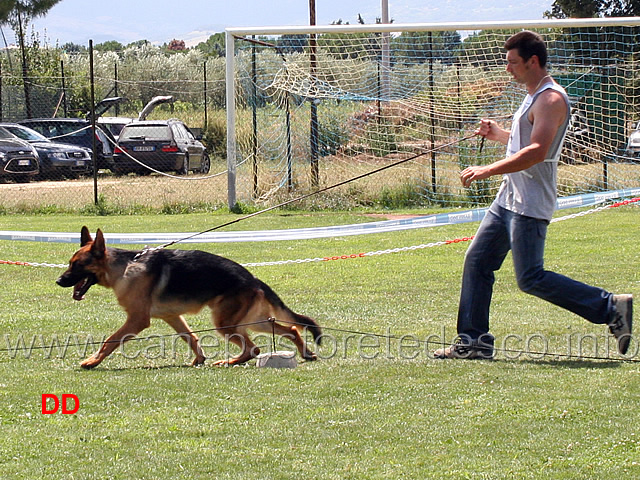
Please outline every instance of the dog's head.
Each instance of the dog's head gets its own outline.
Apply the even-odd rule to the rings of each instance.
[[[57,279],[56,283],[62,287],[69,287],[73,286],[73,299],[78,301],[83,299],[85,294],[91,286],[99,282],[98,276],[104,272],[104,262],[106,258],[106,247],[103,235],[100,229],[97,230],[95,241],[92,237],[87,227],[83,226],[81,233],[81,247],[71,258],[68,269]]]

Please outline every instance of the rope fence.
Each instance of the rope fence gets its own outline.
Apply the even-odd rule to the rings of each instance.
[[[276,266],[276,265],[299,264],[317,262],[343,260],[362,258],[395,253],[405,252],[471,241],[475,236],[468,236],[449,240],[411,246],[400,247],[382,250],[367,252],[309,258],[259,262],[241,264],[245,267]],[[587,210],[552,219],[552,223],[573,219],[600,212],[608,209],[635,204],[640,201],[640,197],[633,198],[616,202]],[[40,262],[0,260],[0,264],[9,265],[37,267],[63,268],[67,268],[69,264],[57,264]]]

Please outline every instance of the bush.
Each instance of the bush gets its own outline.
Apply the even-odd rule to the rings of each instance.
[[[203,129],[202,142],[205,146],[211,157],[215,155],[219,157],[226,158],[227,154],[227,147],[226,122],[224,119],[214,118],[208,121],[207,126]]]

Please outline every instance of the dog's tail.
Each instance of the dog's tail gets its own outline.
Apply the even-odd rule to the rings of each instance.
[[[320,345],[322,338],[322,330],[315,320],[307,316],[299,314],[289,309],[275,292],[266,284],[258,279],[261,288],[265,295],[266,300],[275,307],[283,310],[290,316],[294,324],[308,329],[311,333],[316,344]]]

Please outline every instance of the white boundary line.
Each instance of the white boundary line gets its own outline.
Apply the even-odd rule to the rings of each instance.
[[[326,257],[319,257],[302,259],[262,262],[241,264],[246,267],[267,266],[308,263],[314,262],[352,259],[379,255],[409,251],[446,245],[453,243],[467,242],[473,240],[473,236],[458,238],[453,240],[436,242],[412,246],[400,247],[384,250],[374,251],[363,253]],[[551,223],[580,217],[599,212],[609,208],[621,206],[640,201],[639,197],[632,200],[609,204],[588,210],[552,219]],[[0,264],[9,264],[29,266],[39,266],[59,268],[67,268],[66,264],[37,263],[27,262],[17,262],[0,260]]]
[[[381,221],[347,225],[279,230],[220,232],[209,232],[184,241],[184,243],[215,243],[299,240],[336,237],[389,232],[479,221],[484,217],[487,208],[429,215],[405,219]],[[558,198],[557,210],[592,206],[620,198],[640,196],[640,188],[628,189]],[[160,244],[178,241],[195,233],[164,233],[104,234],[108,244],[141,244],[145,245]],[[80,243],[80,233],[13,231],[0,231],[0,240],[49,242],[56,243]]]

